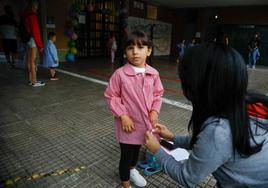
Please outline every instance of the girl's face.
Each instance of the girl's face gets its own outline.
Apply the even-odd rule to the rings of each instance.
[[[147,46],[143,45],[131,45],[127,47],[125,51],[128,62],[134,66],[139,67],[145,67],[146,62],[146,58],[149,57],[152,51],[152,49]]]

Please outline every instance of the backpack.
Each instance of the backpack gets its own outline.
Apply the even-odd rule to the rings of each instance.
[[[25,18],[21,18],[20,21],[18,29],[19,38],[20,38],[22,43],[28,43],[30,41],[31,35],[27,30],[25,24],[24,19],[25,21]]]

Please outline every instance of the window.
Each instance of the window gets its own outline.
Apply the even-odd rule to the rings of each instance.
[[[157,20],[157,18],[158,8],[155,6],[151,5],[147,5],[147,17],[148,19],[152,19]]]

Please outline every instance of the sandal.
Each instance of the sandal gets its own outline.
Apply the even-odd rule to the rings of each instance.
[[[153,163],[153,161],[142,161],[138,162],[137,166],[142,169],[147,169],[145,168],[151,167],[151,163]]]
[[[159,172],[162,171],[162,167],[159,166],[158,168],[153,167],[149,167],[144,169],[144,175],[149,176]]]
[[[155,162],[155,157],[152,155],[154,154],[152,154],[148,151],[146,151],[146,159],[145,161],[141,161],[137,164],[139,168],[144,169],[152,166],[151,164]]]

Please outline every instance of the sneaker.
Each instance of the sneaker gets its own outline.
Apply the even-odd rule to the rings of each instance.
[[[34,87],[40,87],[45,85],[45,83],[43,82],[37,81],[39,82],[37,82],[31,85]]]
[[[59,78],[57,77],[51,77],[50,80],[53,81],[59,80]]]
[[[141,187],[145,187],[147,183],[144,177],[142,177],[138,171],[134,168],[135,169],[131,169],[130,172],[130,181],[134,183],[136,186]]]
[[[33,85],[33,82],[29,81],[28,80],[28,85],[31,86]],[[35,83],[44,83],[42,81],[38,81]]]
[[[31,86],[32,86],[33,83],[30,81],[28,81],[28,85]]]
[[[255,69],[255,66],[252,66],[252,69]]]

